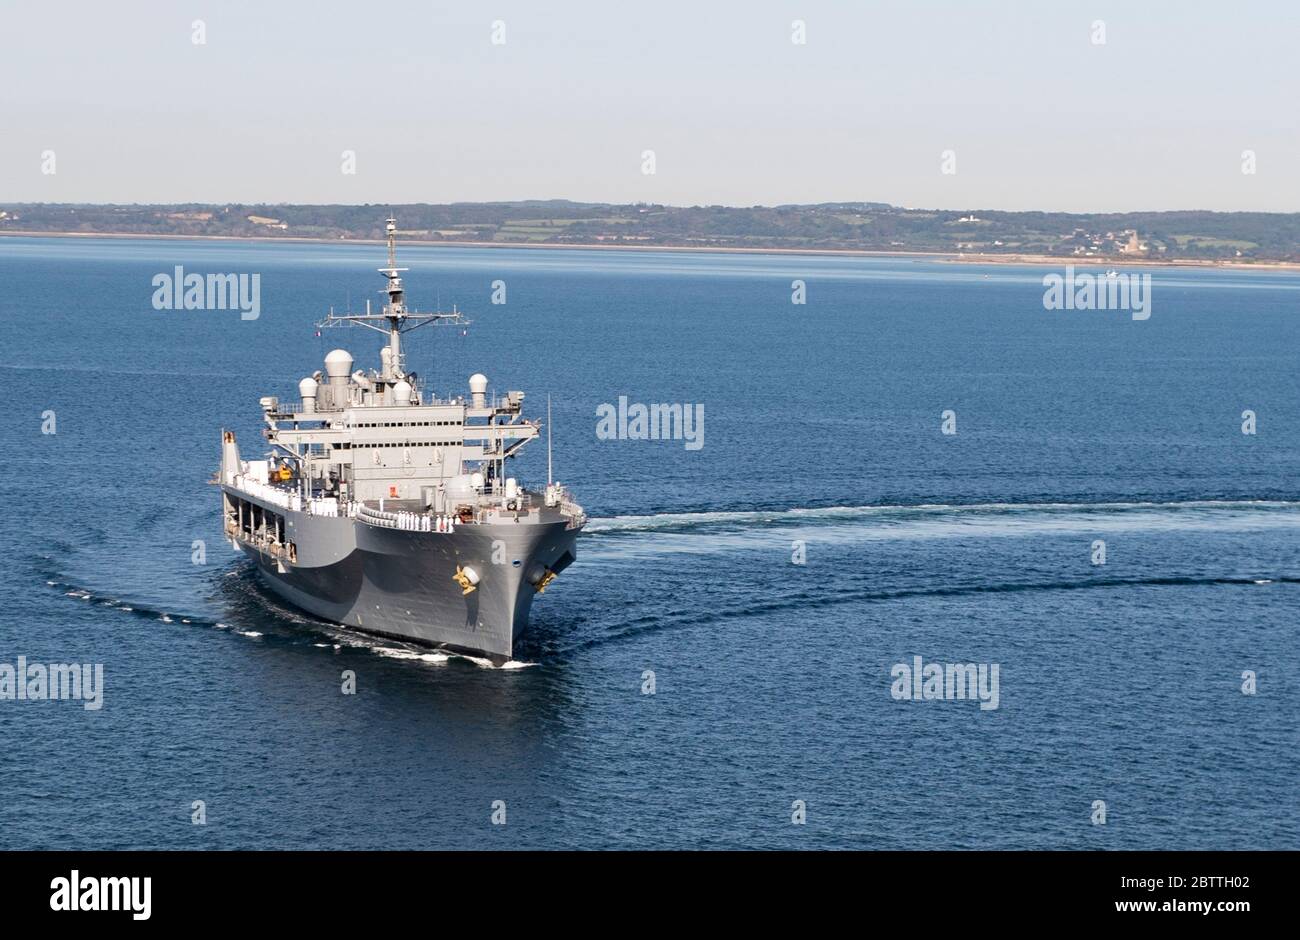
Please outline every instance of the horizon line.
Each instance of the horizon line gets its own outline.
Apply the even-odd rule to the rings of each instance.
[[[562,197],[530,197],[513,199],[394,202],[382,200],[353,202],[253,201],[232,200],[134,201],[34,201],[0,200],[0,205],[21,206],[165,207],[188,206],[251,206],[320,207],[479,206],[516,205],[526,203],[563,203],[578,206],[640,206],[670,209],[708,209],[741,210],[795,208],[848,205],[877,206],[908,212],[978,211],[1009,214],[1037,213],[1059,215],[1129,215],[1185,213],[1280,216],[1300,214],[1300,210],[1217,209],[1204,208],[1093,210],[1073,210],[1042,208],[1014,209],[966,205],[958,207],[926,206],[908,206],[877,200],[851,199],[810,202],[757,203],[742,205],[711,203],[678,204],[665,202],[585,200]]]

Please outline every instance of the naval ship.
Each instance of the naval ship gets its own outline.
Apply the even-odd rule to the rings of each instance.
[[[530,490],[509,474],[507,462],[542,431],[540,422],[522,417],[523,391],[489,397],[489,379],[479,372],[468,378],[468,396],[426,397],[420,377],[406,369],[402,335],[425,324],[468,325],[460,311],[425,313],[408,310],[395,254],[396,220],[387,219],[386,302],[380,312],[329,314],[316,327],[363,326],[386,334],[377,369],[353,370],[353,357],[341,348],[327,353],[321,370],[299,381],[297,403],[261,397],[265,438],[274,448],[259,460],[242,460],[234,432],[223,429],[219,483],[222,493],[224,535],[256,563],[258,574],[275,594],[313,615],[364,632],[485,656],[498,664],[508,661],[528,622],[531,604],[576,558],[576,538],[587,517],[562,484],[552,481],[549,430],[547,440],[548,483],[543,491]]]

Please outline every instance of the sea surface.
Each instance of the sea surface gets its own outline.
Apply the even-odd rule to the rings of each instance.
[[[290,398],[333,346],[347,345],[361,366],[378,365],[379,336],[360,329],[315,331],[324,313],[380,301],[382,248],[375,245],[3,237],[0,241],[0,377],[10,399],[0,426],[0,663],[102,663],[102,708],[71,701],[0,700],[0,846],[7,848],[467,848],[1300,849],[1300,275],[1154,268],[1150,320],[1119,311],[1044,310],[1043,268],[884,258],[429,247],[401,248],[409,300],[420,309],[456,304],[474,320],[468,330],[432,327],[408,336],[409,365],[439,394],[464,394],[469,374],[483,370],[496,390],[523,389],[535,418],[552,402],[555,471],[592,516],[575,562],[540,599],[511,669],[347,633],[274,600],[220,535],[218,490],[211,486],[223,426],[256,455],[262,395]],[[598,439],[597,408],[619,401],[703,405],[705,443]],[[259,274],[261,312],[154,310],[154,275],[185,272]],[[894,667],[923,662],[998,666],[998,708],[967,700],[898,700]],[[516,476],[545,482],[546,445],[537,442],[517,461]],[[342,695],[343,672],[356,673],[356,695]],[[792,304],[793,280],[805,282],[806,304]]]

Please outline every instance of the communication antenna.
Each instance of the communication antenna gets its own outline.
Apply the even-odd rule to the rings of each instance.
[[[548,473],[548,487],[552,485],[552,449],[551,442],[552,438],[551,429],[551,397],[548,391],[547,414],[547,451]]]
[[[407,308],[400,274],[408,269],[397,267],[395,258],[396,220],[390,216],[386,221],[388,267],[379,270],[387,279],[386,293],[387,301],[379,313],[372,312],[371,300],[367,298],[364,314],[351,314],[349,293],[349,312],[341,316],[331,312],[325,319],[317,323],[317,328],[358,325],[370,328],[387,335],[391,352],[390,364],[382,378],[391,382],[405,374],[403,353],[401,347],[401,334],[431,323],[451,323],[466,326],[470,321],[463,317],[453,304],[452,312],[421,313]]]

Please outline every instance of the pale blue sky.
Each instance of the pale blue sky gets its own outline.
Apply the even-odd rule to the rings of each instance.
[[[124,0],[118,3],[0,0],[0,200],[126,202],[233,201],[383,203],[536,198],[739,205],[829,201],[885,201],[899,205],[1084,211],[1195,208],[1300,211],[1300,3],[1251,0],[1233,3],[1048,0],[988,2],[830,2],[826,0],[654,2],[247,2],[243,0]],[[807,45],[790,42],[792,20],[807,23]],[[957,152],[957,174],[940,173],[941,153]],[[506,21],[506,44],[490,43],[493,20]],[[206,46],[190,42],[195,18],[206,22]],[[1257,174],[1241,173],[1243,150],[1256,151]],[[356,175],[339,171],[344,150],[356,151]],[[641,152],[656,151],[656,174],[641,173]],[[1105,21],[1106,45],[1091,43],[1093,21]],[[45,149],[56,152],[56,174],[40,172]]]

